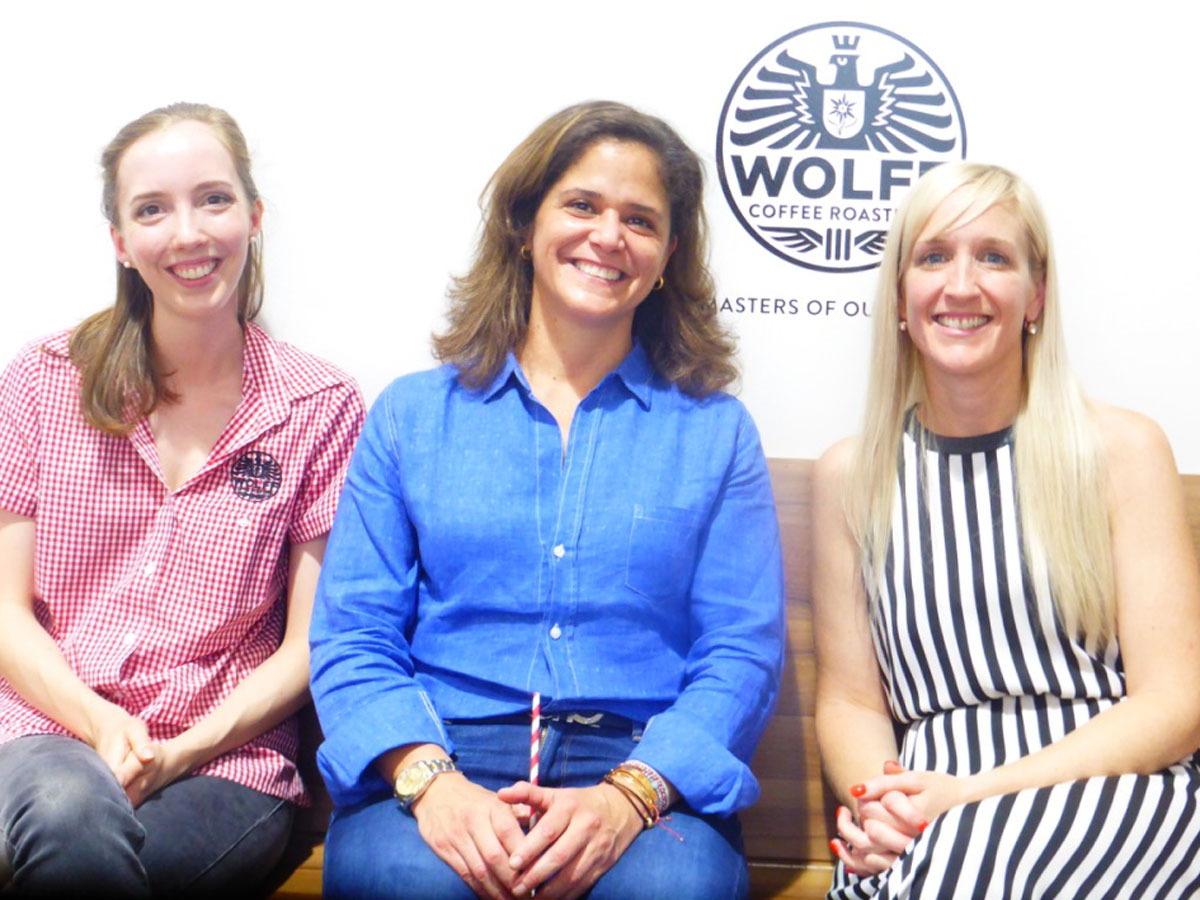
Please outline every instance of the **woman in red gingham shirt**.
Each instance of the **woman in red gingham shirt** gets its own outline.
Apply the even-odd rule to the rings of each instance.
[[[291,716],[306,698],[308,620],[325,541],[363,409],[356,387],[342,372],[269,337],[251,322],[261,302],[259,234],[262,211],[242,134],[228,114],[204,105],[178,104],[149,113],[124,128],[104,152],[105,202],[119,265],[117,303],[72,331],[28,346],[0,377],[0,828],[17,893],[170,896],[244,890],[262,876],[286,844],[293,804],[307,802],[295,767],[296,737]]]

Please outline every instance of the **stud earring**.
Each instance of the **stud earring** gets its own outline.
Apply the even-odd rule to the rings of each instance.
[[[898,324],[898,328],[900,332],[907,332],[908,327],[906,320],[900,320]]]
[[[1038,325],[1036,321],[1027,321],[1025,323],[1025,331],[1030,335],[1036,335],[1038,332]]]
[[[129,260],[125,260],[121,263],[125,269],[130,269],[131,267],[131,263]]]

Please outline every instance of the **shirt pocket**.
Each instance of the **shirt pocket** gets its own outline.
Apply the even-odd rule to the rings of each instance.
[[[682,596],[689,591],[696,561],[698,538],[702,523],[702,514],[687,508],[634,504],[626,571],[626,587],[649,598],[663,600]]]

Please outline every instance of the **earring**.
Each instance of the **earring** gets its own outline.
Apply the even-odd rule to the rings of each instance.
[[[1025,331],[1030,335],[1036,335],[1038,332],[1038,325],[1036,321],[1031,321],[1027,320],[1025,323]]]
[[[665,285],[665,281],[664,277],[661,273],[655,285],[654,290],[662,290]]]
[[[128,260],[126,260],[122,262],[122,264],[125,269],[130,269],[131,267],[131,262]]]
[[[525,244],[521,244],[519,251],[519,255],[521,259],[527,261],[531,259],[531,251]]]
[[[900,332],[907,332],[908,327],[906,320],[900,320],[898,324],[898,328]]]

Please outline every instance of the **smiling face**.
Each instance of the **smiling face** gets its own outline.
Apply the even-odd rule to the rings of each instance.
[[[565,320],[587,327],[614,327],[631,334],[635,310],[652,289],[666,265],[675,243],[672,238],[668,198],[659,176],[657,156],[643,144],[604,139],[590,146],[546,193],[538,209],[528,241],[533,269],[531,316],[562,324]]]
[[[1045,289],[1043,274],[1034,272],[1026,229],[1020,217],[1009,206],[997,203],[963,225],[942,230],[950,197],[938,207],[915,242],[912,254],[901,280],[901,314],[907,325],[907,332],[921,357],[927,385],[966,376],[1000,379],[1003,383],[1019,384],[1022,376],[1023,329],[1026,321],[1036,321],[1041,315]]]
[[[191,318],[218,315],[237,316],[238,286],[247,259],[250,241],[258,232],[261,221],[261,202],[249,200],[230,154],[213,129],[204,123],[185,119],[136,140],[122,155],[116,177],[116,224],[110,227],[119,262],[135,267],[154,297],[154,316],[170,315]]]

